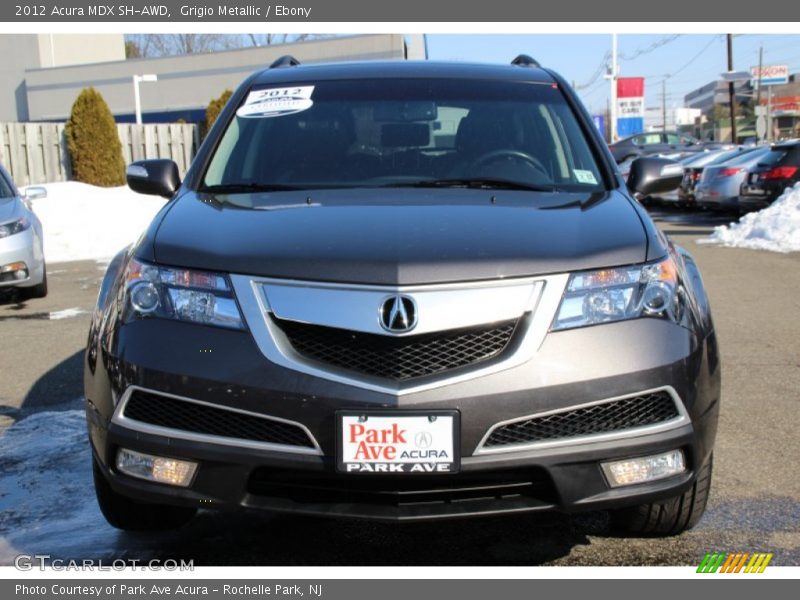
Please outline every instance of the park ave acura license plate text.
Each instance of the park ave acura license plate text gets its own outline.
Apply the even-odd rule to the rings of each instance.
[[[339,457],[337,464],[338,470],[350,473],[452,473],[458,471],[457,441],[458,433],[458,412],[451,411],[421,414],[375,413],[339,413]]]

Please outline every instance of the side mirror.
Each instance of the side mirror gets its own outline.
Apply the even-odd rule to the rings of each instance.
[[[28,201],[45,198],[47,197],[47,192],[46,188],[38,186],[29,186],[31,187],[26,187],[23,193],[23,198]]]
[[[630,191],[639,197],[645,197],[673,191],[679,187],[683,177],[683,168],[680,164],[668,159],[652,157],[643,157],[633,161],[626,185]]]
[[[142,194],[155,195],[171,198],[181,185],[178,167],[174,161],[167,159],[154,159],[134,162],[128,166],[126,173],[127,183],[131,190]]]

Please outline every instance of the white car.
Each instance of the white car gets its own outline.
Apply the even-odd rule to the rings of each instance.
[[[24,196],[20,194],[7,172],[0,165],[0,289],[11,287],[18,288],[24,298],[40,298],[47,295],[47,283],[43,244],[42,224],[31,209],[30,200],[46,197],[46,189],[39,187],[28,187]]]

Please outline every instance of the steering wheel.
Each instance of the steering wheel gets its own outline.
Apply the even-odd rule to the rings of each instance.
[[[499,149],[484,154],[475,159],[471,164],[471,168],[475,169],[504,158],[510,159],[525,163],[539,171],[547,177],[550,177],[550,175],[541,162],[533,156],[527,153],[518,150],[508,149]]]

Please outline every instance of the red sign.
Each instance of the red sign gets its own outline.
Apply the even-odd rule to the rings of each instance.
[[[644,96],[644,77],[626,77],[617,79],[617,98],[640,98]]]

